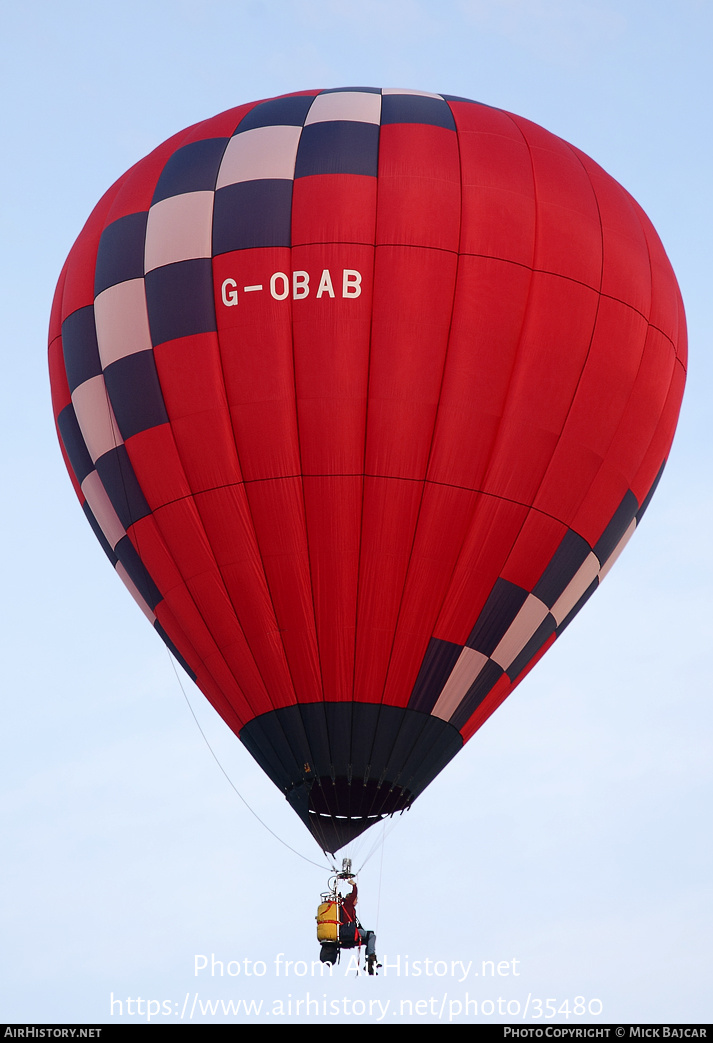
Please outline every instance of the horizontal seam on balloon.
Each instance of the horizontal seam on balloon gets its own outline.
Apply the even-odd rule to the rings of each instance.
[[[207,493],[233,488],[242,484],[312,478],[363,478],[420,483],[438,487],[486,496],[534,511],[570,528],[562,519],[533,505],[492,492],[482,489],[429,479],[415,478],[407,478],[400,476],[354,472],[347,473],[303,474],[286,475],[248,480],[242,483],[233,483],[209,488],[188,496],[179,497],[151,509],[152,514],[181,501],[187,499]]]

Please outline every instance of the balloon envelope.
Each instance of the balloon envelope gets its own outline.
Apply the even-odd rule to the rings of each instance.
[[[82,507],[107,555],[159,634],[327,851],[335,850],[384,816],[409,806],[546,651],[597,587],[642,517],[663,468],[675,430],[685,377],[685,319],[676,280],[656,233],[638,204],[588,156],[525,119],[472,101],[415,91],[348,88],[305,92],[237,107],[177,134],[128,171],[99,202],[68,257],[57,288],[50,329],[50,375],[60,443]]]

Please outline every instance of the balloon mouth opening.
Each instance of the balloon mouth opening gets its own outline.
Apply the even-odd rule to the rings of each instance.
[[[440,718],[404,707],[352,702],[331,703],[317,702],[280,708],[254,718],[239,732],[241,741],[283,794],[323,850],[332,854],[384,818],[406,810],[463,745],[461,732]]]
[[[306,781],[293,787],[287,794],[288,801],[306,825],[317,842],[326,852],[334,852],[383,819],[408,809],[416,796],[407,789],[387,782],[380,783],[376,780],[356,780],[343,777],[327,777]]]

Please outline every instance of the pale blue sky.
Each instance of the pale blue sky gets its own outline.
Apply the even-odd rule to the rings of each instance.
[[[309,1013],[316,1024],[369,1023],[379,1015],[345,1013],[344,1000],[389,1000],[385,1023],[401,1022],[400,1001],[436,998],[414,1021],[431,1022],[458,1001],[541,998],[601,1000],[600,1022],[710,1021],[711,851],[711,442],[711,8],[707,1],[615,0],[295,0],[52,4],[30,0],[0,13],[3,55],[2,275],[5,375],[2,386],[5,725],[1,751],[4,860],[1,1019],[20,1022],[109,1023],[111,997],[171,1002],[153,1021],[176,1023],[186,998],[262,1001],[264,1022],[287,1023],[272,1004],[311,997],[339,1001],[340,1014]],[[328,875],[282,848],[244,808],[220,774],[191,717],[165,651],[109,567],[75,500],[54,438],[46,366],[46,330],[54,284],[70,246],[99,196],[123,171],[173,132],[238,103],[289,91],[354,84],[413,87],[469,97],[525,115],[589,153],[636,197],[656,225],[679,278],[689,321],[691,372],[679,431],[666,473],[644,523],[602,588],[543,661],[388,836],[360,876],[363,921],[378,927],[379,950],[402,967],[372,982],[339,975],[334,980],[276,975],[274,959],[316,960],[313,913]],[[275,789],[186,681],[188,695],[232,780],[276,833],[318,863],[319,850]],[[417,960],[517,961],[518,976],[405,976],[405,957]],[[263,960],[262,977],[194,977],[194,955],[213,953],[219,960]],[[508,1021],[486,1011],[463,1022]]]

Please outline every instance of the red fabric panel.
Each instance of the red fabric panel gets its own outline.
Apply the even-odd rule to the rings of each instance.
[[[292,701],[283,680],[269,696],[264,683],[262,670],[275,679],[280,664],[266,654],[265,648],[251,649],[209,546],[199,513],[191,500],[184,499],[161,508],[152,515],[158,530],[147,524],[132,526],[132,541],[198,655],[206,664],[211,656],[215,668],[218,650],[230,672],[251,695],[251,704],[262,712],[274,705]],[[154,550],[147,545],[149,537],[153,537]],[[174,562],[180,562],[180,570],[175,570]],[[263,662],[256,661],[262,653]],[[169,586],[171,578],[175,585]]]
[[[662,462],[668,457],[676,425],[685,383],[685,372],[677,360],[673,370],[670,388],[655,433],[639,468],[631,483],[632,490],[641,504],[647,494],[660,469]]]
[[[501,573],[501,577],[528,591],[532,590],[542,575],[545,566],[551,559],[567,531],[567,527],[556,519],[532,509],[528,513]]]
[[[232,498],[221,496],[222,512],[215,512],[215,495],[205,494],[195,501],[195,513],[189,505],[190,492],[178,459],[169,426],[163,425],[138,434],[129,440],[127,447],[136,476],[152,509],[181,500],[194,525],[194,568],[198,573],[186,582],[203,617],[207,620],[221,650],[232,647],[242,659],[252,656],[275,705],[283,705],[294,700],[273,610],[266,588],[263,571],[242,488],[236,489]],[[185,568],[188,558],[185,544],[177,542],[175,534],[181,530],[169,523],[166,544],[173,549],[174,558]],[[245,559],[248,548],[252,551],[247,569],[229,568],[219,556],[221,550],[231,558],[236,554],[230,550],[237,543]],[[237,502],[242,510],[228,513],[228,506]],[[156,516],[160,526],[164,521],[164,514],[158,510]],[[152,573],[152,560],[148,556],[145,561]]]
[[[317,175],[299,178],[294,183],[291,229],[293,247],[311,243],[374,244],[375,238],[377,179],[368,176],[337,174],[333,175]]]
[[[375,243],[412,245],[457,252],[459,248],[460,202],[460,168],[457,137],[452,130],[422,124],[389,124],[381,127],[379,145],[377,226]]]
[[[602,238],[599,214],[593,189],[587,174],[574,150],[565,142],[532,123],[519,117],[513,117],[526,139],[531,155],[537,211],[536,244],[534,259],[535,269],[565,276],[599,290],[601,281],[602,263]]]
[[[152,511],[175,500],[190,496],[190,489],[177,450],[170,424],[166,423],[139,433],[128,439],[126,445],[128,455],[142,491]]]
[[[205,333],[166,342],[153,350],[165,405],[178,451],[192,493],[241,481],[241,475],[228,407],[217,334]]]
[[[686,318],[683,302],[678,285],[676,283],[676,288],[678,307],[678,323],[676,337],[674,341],[674,346],[677,357],[685,373],[687,369],[688,357],[688,348]]]
[[[107,215],[129,172],[126,173],[107,191],[92,212],[71,250],[66,262],[66,276],[62,300],[61,322],[76,310],[94,304],[94,290],[95,268],[99,239],[107,221]]]
[[[449,483],[472,489],[481,489],[505,407],[512,371],[516,362],[531,276],[529,270],[496,260],[463,256],[459,260],[452,321],[428,475],[430,480]]]
[[[309,559],[324,700],[344,701],[352,698],[354,679],[354,661],[360,517],[363,479],[359,476],[305,477],[303,481],[306,523],[309,545]]]
[[[301,467],[303,474],[354,474],[363,472],[372,298],[373,248],[347,244],[321,244],[294,248],[292,252],[293,271],[307,271],[310,277],[308,296],[292,302],[295,385],[296,389]],[[362,272],[361,293],[358,298],[342,297],[344,268]],[[323,287],[332,286],[333,298]],[[321,284],[323,288],[322,296],[317,297]]]
[[[252,710],[240,689],[222,661],[216,658],[213,664],[220,662],[220,666],[214,676],[201,660],[167,603],[163,601],[157,606],[156,613],[158,620],[168,636],[182,653],[187,662],[196,674],[196,683],[228,726],[237,734],[244,723],[253,717]]]
[[[359,572],[359,593],[354,698],[360,701],[381,702],[385,681],[404,592],[404,587],[422,495],[421,483],[371,477],[366,477],[364,485],[364,507],[361,522],[361,554]]]
[[[214,568],[188,580],[186,586],[199,612],[206,622],[226,662],[243,689],[256,698],[264,696],[266,701],[260,713],[272,707],[287,705],[295,701],[293,696],[280,641],[273,624],[266,628],[264,619],[250,619],[248,611],[244,613],[231,600],[222,575]]]
[[[597,307],[597,296],[585,286],[535,271],[532,277],[530,294],[516,362],[511,375],[507,401],[483,487],[484,491],[532,506],[566,420],[587,355]]]
[[[149,210],[158,179],[167,161],[174,152],[183,145],[186,132],[182,131],[170,138],[129,170],[122,180],[119,188],[106,215],[105,226],[127,215]]]
[[[183,145],[212,138],[231,137],[234,133],[238,125],[245,115],[254,108],[257,103],[248,103],[225,111],[209,119],[202,121],[187,129],[182,140]]]
[[[321,697],[321,682],[305,517],[301,480],[297,478],[254,482],[246,486],[248,502],[261,557],[298,698],[310,701]]]
[[[566,421],[534,503],[538,509],[557,518],[570,527],[605,457],[611,452],[613,441],[630,403],[632,390],[639,374],[647,330],[646,323],[638,313],[614,300],[602,297],[599,304],[590,350]],[[610,505],[610,514],[615,509],[616,505]]]
[[[175,587],[182,586],[184,581],[157,523],[154,515],[148,515],[129,527],[128,534],[139,556],[149,569],[151,577],[164,595]]]
[[[651,307],[649,317],[650,323],[662,332],[672,343],[676,343],[679,327],[680,293],[676,282],[672,275],[670,264],[660,240],[647,216],[637,203],[635,205],[639,216],[648,248],[651,274]]]
[[[536,219],[531,157],[521,131],[507,113],[451,102],[451,107],[457,124],[462,173],[461,252],[498,258],[531,268],[533,261]]]
[[[451,317],[456,260],[452,255],[433,250],[382,246],[376,252],[367,427],[366,473],[420,479],[425,476],[438,404]]]
[[[289,296],[283,300],[274,300],[268,289],[272,274],[279,271],[291,275],[291,256],[288,248],[273,248],[237,251],[214,258],[214,279],[216,294],[216,311],[223,377],[242,474],[246,481],[299,473],[300,468],[295,399],[292,333],[292,303]],[[237,307],[225,307],[220,300],[221,285],[225,278],[233,278],[239,286],[263,284],[263,292],[242,293]]]
[[[631,488],[640,503],[649,490],[633,490],[634,479],[652,439],[667,396],[674,364],[674,354],[670,343],[656,330],[650,327],[647,336],[641,361],[626,409],[602,465],[572,521],[572,527],[590,543],[596,542],[627,490]],[[651,481],[655,478],[668,451],[670,437],[666,448],[661,452],[653,470]]]
[[[427,483],[420,503],[417,526],[410,555],[388,669],[388,676],[385,689],[385,701],[397,705],[406,705],[441,608],[449,594],[451,578],[468,533],[479,497],[476,493],[461,489]],[[369,654],[365,647],[364,655],[368,664]]]
[[[458,644],[465,643],[484,604],[503,568],[527,515],[527,507],[495,497],[483,495],[478,500],[469,531],[453,575],[448,596],[442,608],[432,636]]]
[[[51,344],[55,338],[61,336],[61,325],[63,320],[62,311],[62,301],[66,279],[68,260],[66,260],[61,271],[53,297],[49,324],[48,337],[49,344]]]
[[[574,150],[589,177],[595,192],[601,221],[603,241],[603,266],[601,292],[625,303],[638,310],[644,318],[648,318],[651,304],[651,274],[646,241],[638,209],[631,196],[584,153]]]
[[[153,515],[169,551],[176,562],[180,562],[179,569],[184,581],[215,568],[215,561],[213,553],[208,543],[198,510],[192,498],[185,498],[169,503],[154,511]]]
[[[202,663],[196,674],[196,684],[220,716],[237,736],[245,723],[252,719],[253,715],[252,711],[245,702],[244,697],[229,674],[227,676],[213,675]],[[232,702],[228,700],[225,693],[230,691],[235,688],[236,694],[231,696]],[[242,702],[245,711],[241,714],[234,708]]]

